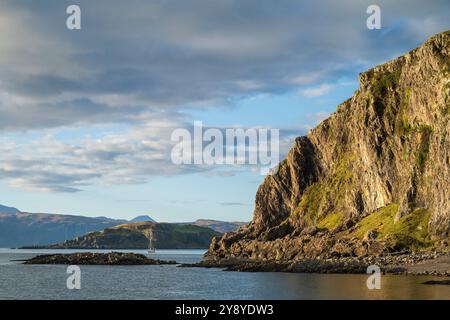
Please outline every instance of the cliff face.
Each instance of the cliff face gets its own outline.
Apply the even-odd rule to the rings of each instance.
[[[360,87],[351,98],[339,105],[336,112],[320,124],[305,137],[297,138],[286,159],[281,162],[277,173],[267,177],[257,191],[253,222],[236,232],[226,234],[220,239],[213,239],[207,257],[212,259],[237,256],[258,259],[288,260],[322,256],[353,256],[379,254],[384,252],[448,246],[450,228],[450,30],[431,38],[420,47],[402,56],[359,75]]]

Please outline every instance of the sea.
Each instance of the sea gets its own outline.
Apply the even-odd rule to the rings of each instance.
[[[104,299],[129,299],[133,300],[162,299],[173,299],[177,300],[190,299],[309,299],[450,299],[450,286],[422,284],[428,280],[443,280],[439,277],[427,276],[404,276],[382,275],[380,289],[368,289],[367,284],[368,275],[310,274],[279,273],[271,272],[238,272],[224,271],[219,268],[180,268],[175,265],[149,266],[80,266],[81,276],[80,281],[81,289],[67,289],[67,265],[24,265],[19,261],[43,254],[80,252],[84,250],[38,250],[0,249],[0,299],[30,299],[34,300],[73,299],[91,300]],[[201,260],[205,250],[158,250],[150,257],[165,260],[175,260],[180,263],[193,263]],[[113,250],[148,254],[142,250]],[[96,252],[107,252],[112,250],[85,250]]]

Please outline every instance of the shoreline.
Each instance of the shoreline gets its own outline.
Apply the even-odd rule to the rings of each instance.
[[[208,258],[200,262],[191,264],[182,264],[178,267],[222,268],[226,271],[257,272],[277,272],[339,274],[367,274],[367,268],[372,265],[380,266],[382,274],[403,275],[427,275],[443,277],[450,277],[450,253],[411,253],[409,254],[395,254],[386,256],[358,258],[351,257],[343,258],[317,259],[309,259],[293,261],[261,261],[237,257],[232,257],[220,259],[214,259]]]
[[[225,271],[254,272],[277,272],[300,273],[343,274],[367,274],[367,267],[374,265],[379,267],[382,274],[399,275],[423,275],[445,277],[450,277],[450,253],[427,252],[405,253],[400,253],[374,257],[354,257],[319,259],[307,259],[291,261],[268,261],[254,260],[247,258],[237,257],[219,258],[206,256],[204,260],[194,263],[180,263],[155,259],[139,254],[114,252],[102,253],[82,252],[67,254],[52,254],[40,255],[27,260],[16,260],[25,264],[85,264],[110,265],[175,264],[181,268],[219,268]]]

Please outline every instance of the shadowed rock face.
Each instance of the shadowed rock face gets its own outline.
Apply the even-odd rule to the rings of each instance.
[[[351,98],[339,105],[336,112],[320,124],[305,137],[297,138],[286,159],[280,163],[278,172],[267,177],[257,191],[253,221],[238,231],[213,239],[207,256],[211,259],[230,257],[248,257],[254,259],[290,260],[321,256],[357,256],[404,250],[413,250],[430,247],[447,249],[450,227],[450,33],[446,31],[431,38],[420,47],[403,56],[360,74],[360,87]]]

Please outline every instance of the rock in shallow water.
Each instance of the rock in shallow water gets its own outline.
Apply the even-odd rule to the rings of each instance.
[[[116,252],[104,253],[95,253],[87,252],[85,253],[61,254],[40,255],[25,261],[24,264],[52,264],[75,265],[153,265],[176,264],[178,263],[175,261],[167,261],[147,258],[145,255],[140,254]]]
[[[450,285],[450,280],[433,280],[429,281],[423,282],[423,284],[432,285]]]

